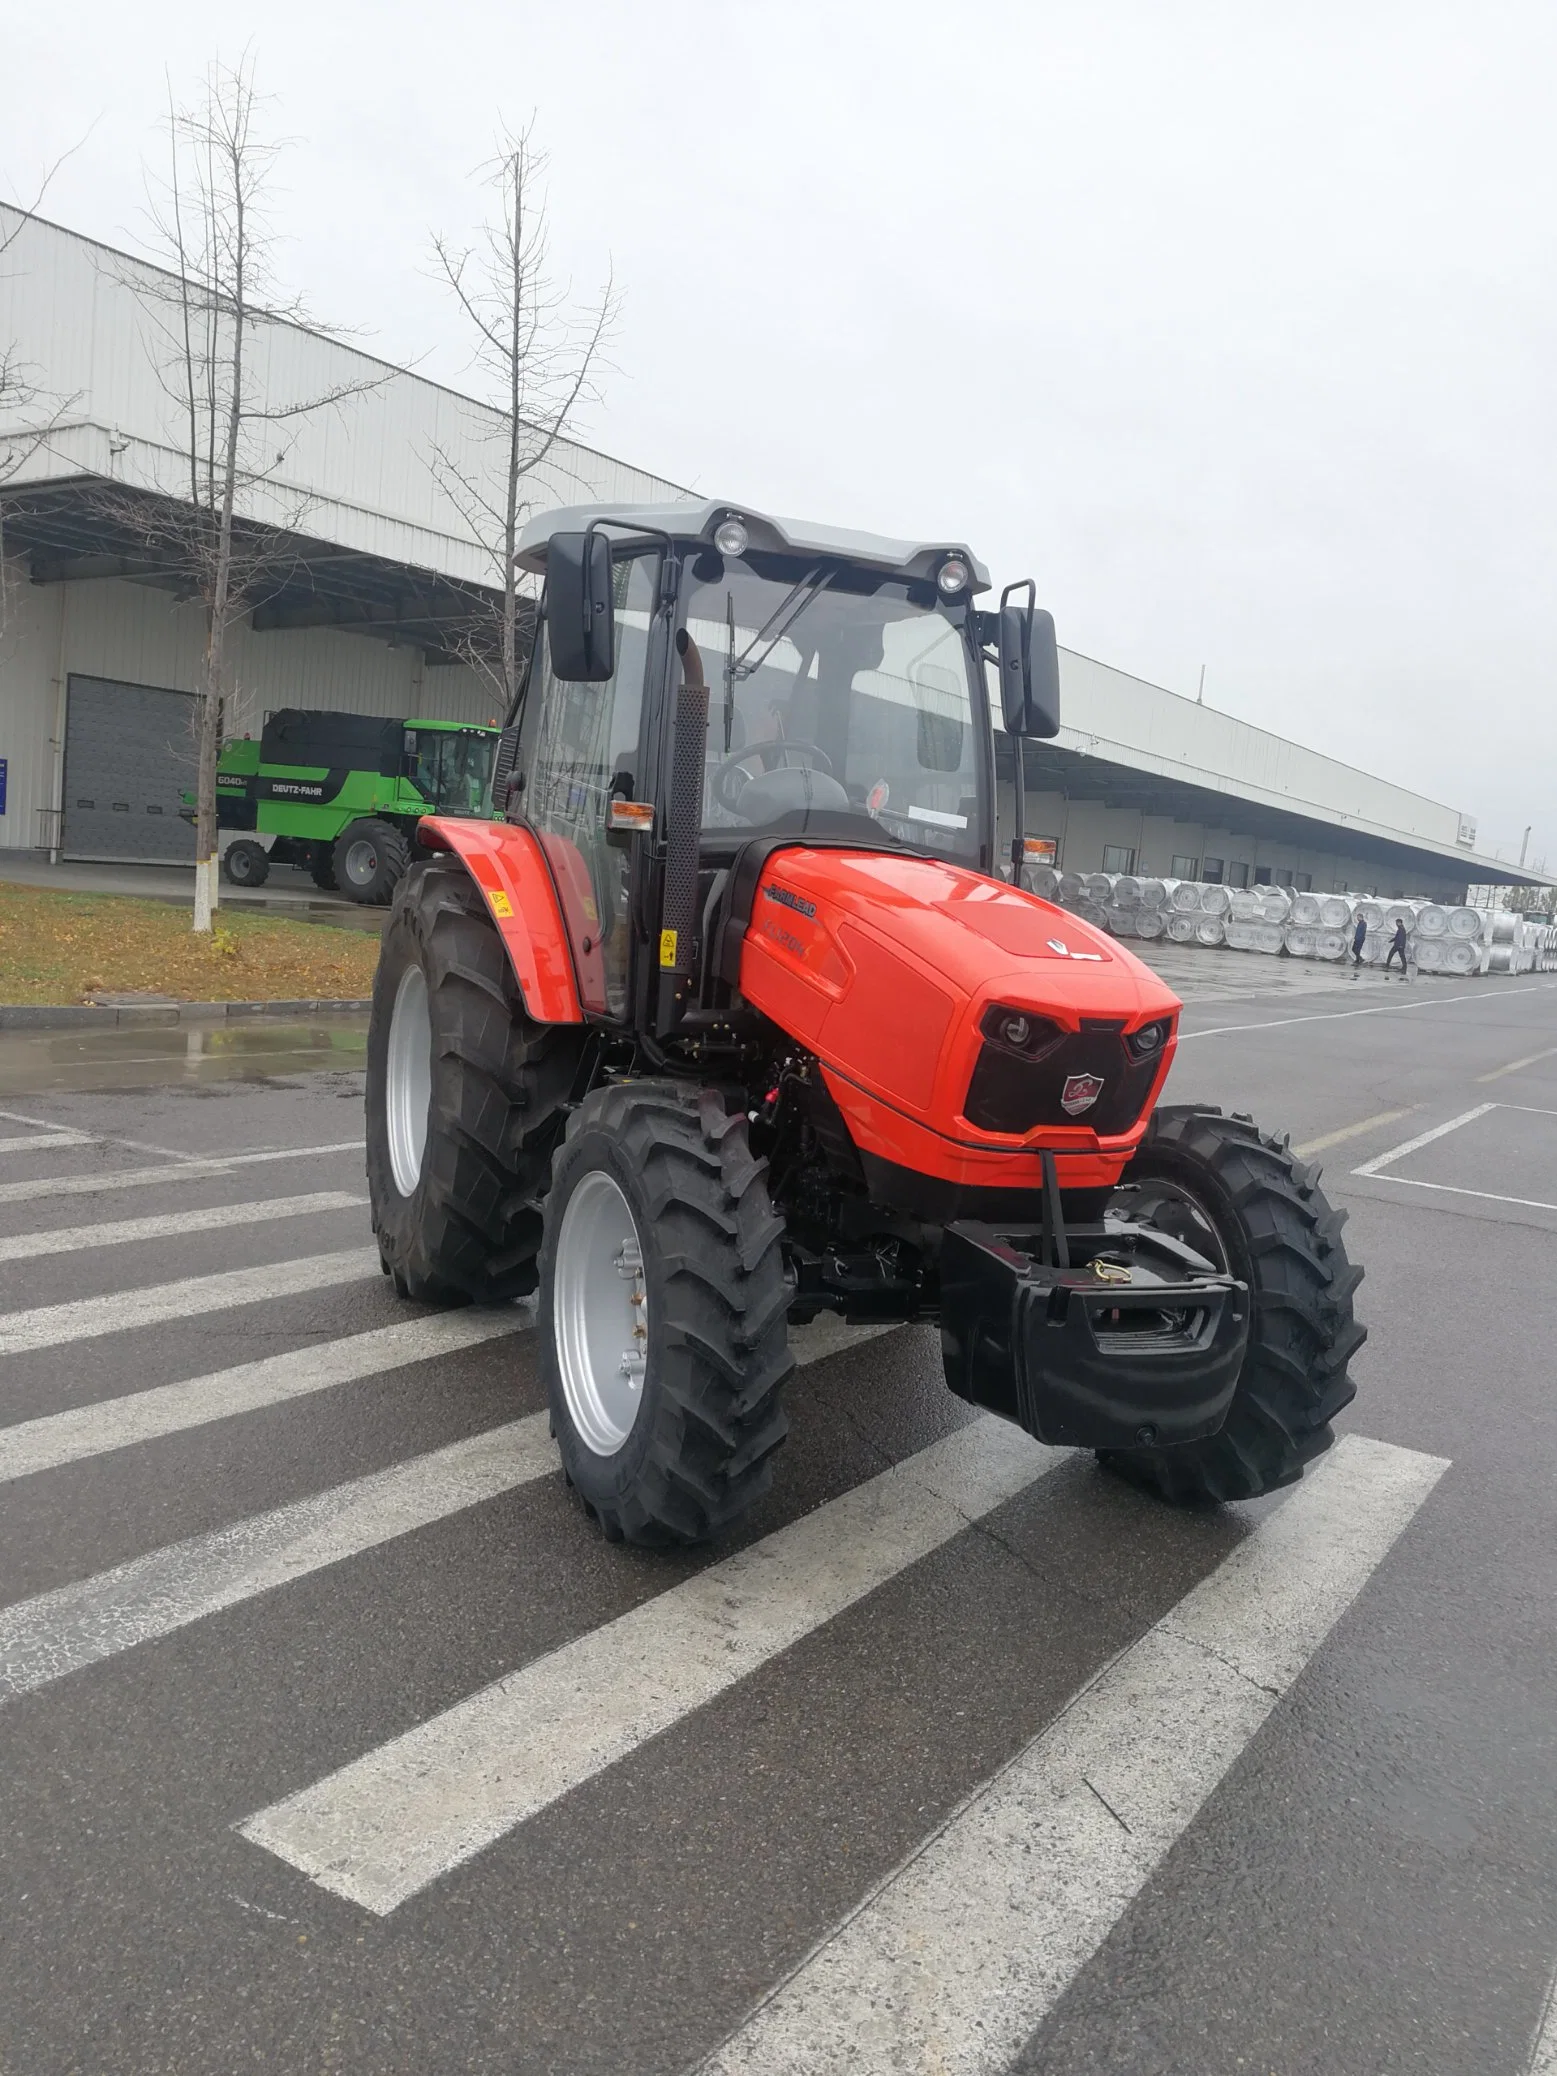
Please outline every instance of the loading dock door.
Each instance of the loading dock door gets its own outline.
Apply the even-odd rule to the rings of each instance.
[[[71,674],[68,682],[62,852],[68,859],[192,863],[195,855],[194,830],[179,817],[183,790],[194,786],[196,762],[192,726],[194,702],[190,694]]]

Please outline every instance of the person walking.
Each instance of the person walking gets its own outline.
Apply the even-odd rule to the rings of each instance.
[[[1397,918],[1393,936],[1385,960],[1385,973],[1398,955],[1400,961],[1402,980],[1408,978],[1407,965],[1408,936],[1405,921],[1401,918]]]
[[[1359,914],[1356,920],[1352,940],[1353,966],[1353,979],[1363,962],[1363,951],[1367,934],[1367,922],[1364,916]]]

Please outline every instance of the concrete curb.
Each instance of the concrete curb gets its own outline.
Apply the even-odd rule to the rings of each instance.
[[[97,1007],[85,1005],[61,1006],[0,1005],[0,1030],[106,1029],[122,1026],[166,1026],[279,1016],[315,1016],[323,1014],[364,1014],[371,1009],[371,999],[302,999],[269,1001],[153,1003]]]

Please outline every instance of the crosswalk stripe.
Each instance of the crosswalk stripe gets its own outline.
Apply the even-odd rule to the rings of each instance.
[[[199,1427],[469,1348],[531,1326],[533,1314],[517,1306],[490,1310],[466,1310],[422,1317],[188,1379],[0,1428],[0,1483]]]
[[[1541,2016],[1538,2022],[1527,2076],[1557,2076],[1557,1969],[1553,1970]]]
[[[186,1158],[172,1165],[81,1175],[43,1177],[0,1184],[0,1204],[34,1201],[53,1197],[96,1194],[119,1189],[174,1183],[190,1178],[225,1174],[235,1168],[279,1161],[289,1161],[363,1150],[363,1140],[356,1140],[288,1149],[268,1149],[217,1157]]]
[[[24,1151],[35,1151],[84,1146],[97,1143],[91,1136],[68,1130],[57,1130],[0,1138],[0,1154]]]
[[[1045,1447],[1003,1422],[986,1416],[628,1613],[539,1659],[241,1824],[241,1832],[333,1892],[384,1915],[509,1830],[668,1728],[1022,1491],[1070,1453]]]
[[[163,1284],[0,1314],[0,1357],[196,1316],[277,1297],[295,1295],[349,1282],[380,1271],[378,1248],[371,1246],[211,1273]]]
[[[535,1414],[293,1503],[151,1553],[86,1579],[0,1610],[0,1700],[19,1695],[553,1472],[559,1465],[544,1414]]]
[[[0,1263],[200,1232],[213,1232],[280,1219],[357,1208],[369,1201],[364,1196],[341,1191],[324,1191],[297,1196],[253,1199],[241,1204],[28,1233],[0,1239]]]
[[[1076,1698],[1060,1717],[907,1859],[700,2067],[705,2076],[812,2076],[846,2067],[853,2076],[895,2076],[907,2069],[977,2076],[1005,2068],[1110,1931],[1318,1649],[1448,1467],[1441,1459],[1351,1436],[1246,1541]]]

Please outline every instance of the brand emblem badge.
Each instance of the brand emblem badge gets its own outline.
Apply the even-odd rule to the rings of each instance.
[[[1059,956],[1066,957],[1070,955],[1068,946],[1064,941],[1056,938],[1049,938],[1047,947]]]
[[[1071,1075],[1065,1082],[1060,1097],[1061,1108],[1069,1115],[1076,1116],[1091,1108],[1103,1090],[1104,1082],[1102,1078],[1088,1074]]]

